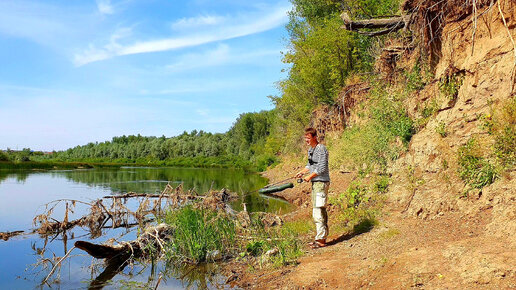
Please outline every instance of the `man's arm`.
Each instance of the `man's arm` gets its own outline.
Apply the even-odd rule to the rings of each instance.
[[[306,177],[304,179],[305,182],[308,182],[319,174],[316,173],[314,172],[312,173]]]

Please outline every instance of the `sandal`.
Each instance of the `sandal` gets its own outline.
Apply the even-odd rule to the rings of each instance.
[[[326,243],[314,242],[313,242],[309,244],[311,249],[316,249],[326,247],[327,245]]]

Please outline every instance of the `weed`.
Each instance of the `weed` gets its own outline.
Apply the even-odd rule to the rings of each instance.
[[[516,97],[514,97],[505,103],[500,113],[495,116],[493,124],[493,134],[495,138],[494,153],[500,164],[505,168],[510,169],[516,167]]]
[[[449,168],[449,165],[447,160],[445,159],[443,159],[442,161],[442,165],[441,163],[443,169],[446,170]]]
[[[251,255],[254,256],[256,256],[262,253],[264,247],[265,241],[261,240],[257,240],[259,241],[255,241],[249,242],[246,246],[246,252]]]
[[[446,123],[442,122],[440,122],[438,126],[437,126],[435,130],[436,130],[436,134],[437,133],[443,138],[445,138],[447,135],[446,127]]]
[[[397,229],[389,229],[386,231],[381,233],[380,236],[381,238],[386,240],[396,236],[400,234],[400,231]]]
[[[424,118],[428,118],[432,116],[439,110],[437,102],[435,99],[432,99],[424,104],[424,106],[421,112],[422,117]]]
[[[489,113],[487,114],[482,114],[479,119],[480,121],[480,128],[490,134],[493,134],[494,125],[495,125],[491,114]]]
[[[353,127],[344,131],[341,138],[329,144],[333,153],[330,158],[330,166],[337,167],[344,163],[366,172],[373,170],[384,172],[389,162],[398,158],[406,149],[414,132],[413,122],[409,117],[403,106],[403,102],[404,98],[401,93],[390,93],[380,84],[374,84],[374,88],[371,92],[371,98],[369,102],[368,114],[370,118],[362,125]]]
[[[285,222],[282,226],[282,229],[288,232],[295,233],[293,234],[300,235],[309,233],[312,229],[313,225],[313,223],[311,219],[306,219],[304,220],[298,220]]]
[[[499,176],[499,175],[495,167],[490,161],[483,157],[481,149],[475,139],[471,138],[464,146],[459,147],[458,154],[459,174],[461,178],[474,188],[482,188],[494,182]]]
[[[440,93],[444,96],[449,100],[453,100],[457,98],[458,94],[458,92],[463,83],[464,75],[464,74],[459,72],[454,74],[448,75],[441,78],[439,82],[439,87]]]
[[[382,194],[387,192],[388,187],[390,183],[390,179],[389,177],[384,175],[380,175],[377,179],[373,186],[373,191]]]
[[[380,206],[381,206],[379,193],[384,192],[387,188],[389,181],[388,177],[379,177],[377,181],[368,186],[364,185],[360,182],[353,182],[348,189],[337,197],[330,201],[331,203],[337,206],[341,213],[339,218],[344,224],[336,224],[335,227],[348,231],[355,235],[367,232],[371,230],[378,223],[375,217]]]
[[[407,87],[409,91],[418,91],[424,88],[425,84],[425,83],[423,79],[420,62],[418,61],[410,71],[405,73],[405,76],[407,80]]]
[[[354,182],[348,187],[347,191],[339,195],[333,203],[341,207],[341,209],[353,208],[357,208],[361,203],[367,202],[369,200],[367,187],[363,186],[358,182]]]

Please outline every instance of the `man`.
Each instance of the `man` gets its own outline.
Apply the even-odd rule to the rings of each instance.
[[[326,239],[328,235],[328,218],[326,208],[326,203],[330,182],[328,160],[329,155],[326,147],[318,142],[317,135],[317,131],[313,128],[307,128],[304,135],[305,141],[309,146],[308,153],[308,162],[305,168],[297,173],[295,177],[299,178],[308,173],[309,173],[304,179],[305,182],[312,181],[312,191],[311,195],[313,208],[313,217],[316,228],[316,232],[315,241],[309,245],[313,248],[318,248],[326,246]]]

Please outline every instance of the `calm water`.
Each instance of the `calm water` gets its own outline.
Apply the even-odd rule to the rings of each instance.
[[[0,232],[21,230],[29,231],[33,228],[32,221],[35,215],[43,213],[46,204],[54,200],[63,199],[74,199],[88,202],[111,194],[131,192],[152,193],[159,192],[169,183],[175,187],[182,183],[185,189],[193,189],[201,194],[211,189],[227,188],[240,194],[240,198],[231,205],[236,209],[240,209],[243,201],[250,211],[267,211],[279,213],[290,210],[290,205],[280,200],[267,198],[251,192],[264,186],[268,182],[258,175],[236,170],[218,169],[152,168],[131,168],[52,171],[0,171]],[[15,237],[7,241],[0,240],[0,289],[26,289],[37,288],[52,268],[49,262],[54,256],[63,257],[77,239],[100,243],[112,238],[123,241],[136,239],[136,229],[106,229],[99,238],[91,238],[86,231],[76,227],[65,236],[61,235],[42,238],[35,234],[29,234]],[[164,264],[158,263],[153,265],[137,264],[133,267],[129,266],[111,280],[107,288],[153,288],[156,284],[159,275],[163,276],[159,289],[181,289],[187,287],[217,287],[223,285],[224,278],[217,275],[216,265],[206,265],[202,271],[193,271],[189,267],[169,269],[165,272]],[[50,286],[65,289],[88,288],[104,269],[102,261],[96,260],[76,248],[54,277]],[[77,203],[73,219],[82,216],[87,208]],[[54,217],[61,220],[64,212],[64,206],[58,206],[54,211]]]

